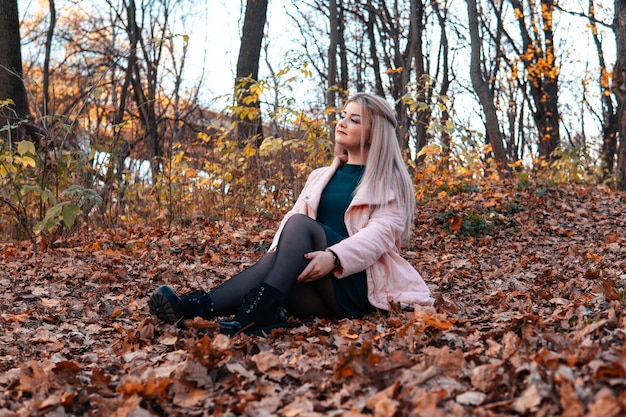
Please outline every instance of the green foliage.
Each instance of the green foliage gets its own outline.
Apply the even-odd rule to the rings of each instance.
[[[450,210],[435,216],[442,224],[445,230],[467,236],[477,236],[487,234],[493,226],[488,220],[475,209],[468,209],[461,213]]]
[[[70,229],[74,226],[77,218],[81,213],[81,207],[90,207],[94,204],[98,204],[102,202],[102,198],[93,190],[85,188],[79,185],[72,185],[61,192],[59,197],[64,199],[59,202],[49,190],[39,188],[38,186],[25,186],[24,189],[39,195],[42,202],[50,206],[47,210],[43,219],[38,222],[34,228],[34,233],[40,233],[44,231],[50,233],[56,228],[60,226]]]
[[[21,226],[28,235],[32,236],[29,226],[28,202],[24,200],[21,190],[22,186],[31,183],[35,178],[33,173],[36,166],[35,156],[36,157],[34,143],[27,141],[20,141],[17,146],[13,146],[9,135],[7,140],[0,139],[0,208],[6,209],[6,212],[0,212],[0,224],[4,224],[3,229],[8,230],[10,225],[16,224]],[[2,217],[7,217],[8,220],[2,221]]]
[[[522,172],[518,172],[517,174],[516,172],[517,182],[516,187],[518,191],[523,191],[528,189],[532,186],[530,177],[528,173]]]
[[[11,147],[9,141],[8,146],[4,146],[5,142],[3,140],[2,145],[3,145],[0,154],[0,183],[3,189],[10,184],[11,180],[23,172],[21,171],[36,167],[36,162],[33,157],[35,154],[35,147],[33,143],[29,141],[23,141],[19,142],[15,150]]]
[[[474,180],[495,174],[496,170],[495,163],[491,155],[491,145],[485,144],[483,135],[479,132],[459,126],[449,120],[442,124],[432,121],[427,132],[431,135],[432,142],[423,147],[415,156],[423,159],[426,174],[431,174],[437,172],[446,172],[453,177],[460,177]],[[440,139],[443,134],[448,138],[449,143],[442,143]]]
[[[514,216],[525,209],[515,201],[511,202],[506,202],[499,206],[488,208],[478,205],[464,209],[463,211],[452,210],[448,210],[435,216],[446,231],[464,236],[469,236],[476,237],[493,233],[497,228],[514,227],[520,226]]]
[[[470,183],[468,180],[464,180],[459,183],[451,183],[453,184],[446,183],[439,185],[436,190],[438,192],[444,192],[449,195],[455,195],[461,193],[474,193],[479,192],[479,187],[475,184]]]
[[[79,185],[71,185],[56,194],[50,189],[42,186],[41,176],[44,170],[40,166],[40,161],[44,160],[43,154],[45,150],[38,151],[33,142],[24,140],[12,145],[10,140],[0,140],[0,202],[7,210],[0,213],[0,222],[6,230],[8,225],[18,223],[27,236],[33,239],[34,235],[43,233],[50,234],[60,227],[69,230],[75,225],[77,218],[81,215],[83,207],[90,207],[101,202],[101,198],[95,191]],[[38,213],[44,213],[42,217]]]
[[[559,147],[552,153],[553,161],[549,166],[550,179],[557,183],[596,183],[598,178],[602,175],[600,165],[591,159],[586,150],[582,147]]]

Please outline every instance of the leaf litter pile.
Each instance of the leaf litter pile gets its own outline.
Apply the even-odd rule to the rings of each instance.
[[[291,321],[288,330],[275,331],[267,337],[220,335],[216,323],[198,319],[187,321],[183,330],[152,319],[146,306],[150,292],[164,282],[181,292],[212,287],[257,260],[270,241],[278,221],[252,217],[223,222],[201,222],[185,228],[163,229],[142,228],[88,231],[57,242],[54,247],[41,252],[27,243],[0,243],[0,283],[3,289],[0,309],[0,416],[242,416],[555,416],[620,416],[626,414],[626,195],[604,189],[578,185],[519,190],[506,186],[478,188],[459,186],[419,196],[414,235],[404,256],[422,273],[437,300],[435,307],[372,313],[362,319]]]

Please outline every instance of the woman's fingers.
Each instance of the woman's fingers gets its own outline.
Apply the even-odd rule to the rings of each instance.
[[[298,282],[308,282],[322,277],[331,272],[334,267],[334,258],[329,252],[321,251],[314,251],[316,252],[311,252],[304,255],[305,259],[310,259],[310,261],[298,277]]]

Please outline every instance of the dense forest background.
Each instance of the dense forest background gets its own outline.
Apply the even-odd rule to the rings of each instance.
[[[0,61],[2,136],[0,152],[0,229],[4,237],[50,241],[84,219],[102,226],[133,224],[168,224],[202,218],[225,219],[238,213],[273,213],[289,206],[310,169],[331,160],[333,122],[344,99],[355,91],[370,91],[386,97],[395,105],[400,123],[398,137],[416,179],[423,174],[473,178],[494,174],[524,181],[583,182],[625,189],[624,98],[626,87],[624,63],[624,1],[511,0],[301,1],[282,4],[285,13],[268,15],[268,0],[241,2],[228,25],[239,26],[240,43],[230,95],[206,99],[204,73],[193,67],[198,41],[221,36],[209,27],[200,27],[194,16],[210,12],[216,1],[130,0],[17,2],[2,0]],[[290,26],[291,42],[264,35],[277,25]],[[209,67],[231,65],[209,60]],[[29,11],[21,15],[18,6]]]

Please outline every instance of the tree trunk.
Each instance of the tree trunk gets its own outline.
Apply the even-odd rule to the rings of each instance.
[[[28,103],[26,92],[22,79],[23,73],[22,65],[18,7],[17,0],[0,0],[0,100],[4,100],[10,99],[15,103],[5,108],[0,113],[1,118],[0,123],[3,127],[6,123],[12,124],[29,116]]]
[[[589,0],[589,24],[592,28],[591,33],[596,48],[601,75],[599,81],[599,86],[601,90],[602,114],[602,138],[601,159],[603,166],[603,179],[605,179],[614,172],[615,157],[617,149],[617,118],[610,92],[610,86],[608,74],[608,69],[605,60],[601,40],[598,34],[596,18],[595,17],[595,7],[594,0]]]
[[[499,172],[508,176],[510,170],[508,166],[506,154],[503,143],[503,137],[499,127],[499,122],[497,116],[497,112],[490,89],[484,78],[481,68],[481,50],[482,40],[479,33],[478,16],[476,0],[467,0],[470,37],[471,51],[470,74],[473,87],[479,98],[485,117],[487,134]]]
[[[403,150],[407,149],[409,144],[409,129],[413,121],[415,129],[419,132],[419,121],[423,116],[420,111],[415,112],[418,120],[412,121],[404,101],[399,99],[407,93],[407,87],[411,79],[413,68],[418,84],[421,80],[421,77],[424,73],[424,67],[421,47],[422,39],[422,33],[423,5],[421,0],[410,0],[409,31],[406,35],[397,17],[400,13],[397,3],[393,4],[392,14],[386,5],[380,8],[379,13],[380,28],[379,37],[387,39],[388,51],[384,54],[385,63],[390,74],[389,80],[390,84],[389,88],[393,101],[397,100],[395,106],[398,119],[398,137],[400,145]],[[407,40],[404,49],[401,47],[405,36]],[[418,91],[420,95],[426,92]]]
[[[137,59],[137,47],[139,36],[139,29],[136,22],[136,6],[134,0],[130,0],[126,6],[127,22],[126,31],[128,36],[129,50],[124,78],[119,96],[113,104],[118,106],[114,114],[113,125],[115,129],[113,142],[114,146],[111,146],[111,165],[107,171],[104,181],[104,186],[101,191],[100,194],[104,201],[101,205],[101,210],[106,210],[113,198],[112,196],[116,186],[121,185],[125,160],[130,154],[130,145],[123,139],[121,125],[123,123],[134,70]],[[123,190],[120,193],[120,204],[124,204],[123,194]]]
[[[618,162],[616,172],[617,189],[626,191],[626,0],[615,0],[615,12],[613,26],[616,35],[617,57],[613,73],[612,86],[613,92],[617,98],[618,106],[617,112],[618,120],[619,149],[618,154]]]
[[[424,25],[424,1],[411,0],[411,20],[410,27],[411,47],[414,49],[413,56],[415,70],[415,75],[418,87],[418,100],[426,103],[430,103],[433,94],[430,80],[426,69],[424,52],[423,47]],[[428,130],[432,116],[432,111],[430,105],[422,110],[417,111],[415,122],[415,146],[416,152],[420,152],[426,146],[428,139]],[[403,81],[408,84],[409,80],[407,79]],[[407,147],[409,141],[405,141]]]
[[[442,10],[436,2],[433,2],[432,5],[435,11],[439,23],[440,35],[441,53],[443,60],[442,64],[441,87],[439,94],[440,97],[446,97],[451,83],[450,78],[449,57],[449,41],[448,41],[446,25],[447,19],[446,17],[447,11]],[[451,138],[451,134],[444,130],[441,134],[441,140],[443,147],[442,152],[446,160],[446,165],[450,155]],[[441,118],[441,124],[445,126],[451,118],[447,103],[443,103]]]
[[[51,106],[50,99],[50,59],[52,48],[53,37],[56,24],[56,9],[54,0],[49,0],[50,19],[48,29],[46,36],[45,50],[45,54],[43,68],[43,104],[42,115],[46,116],[53,113],[54,111]]]
[[[345,27],[346,19],[344,15],[344,11],[343,0],[339,0],[338,4],[339,20],[339,42],[340,74],[340,91],[342,99],[346,99],[348,93],[347,91],[349,82],[348,59],[347,47],[345,37]]]
[[[238,129],[238,136],[242,140],[254,139],[258,148],[263,140],[263,134],[259,100],[250,91],[250,87],[258,78],[259,63],[262,43],[267,14],[268,0],[247,0],[240,47],[236,71],[235,94],[237,98],[237,106],[250,109],[239,122]],[[251,101],[250,97],[254,97]]]
[[[329,0],[329,19],[330,35],[328,51],[328,83],[326,91],[326,107],[330,109],[337,107],[336,95],[337,97],[337,56],[339,40],[339,17],[337,1],[335,0]],[[328,125],[332,126],[336,118],[334,113],[329,112],[327,118]],[[334,129],[330,129],[330,137],[332,142],[334,143]]]
[[[380,61],[377,54],[377,43],[375,35],[375,30],[377,7],[372,5],[371,1],[367,1],[367,16],[363,16],[364,23],[369,41],[369,49],[371,60],[371,66],[373,70],[373,75],[375,79],[375,93],[380,96],[384,96],[384,90],[380,67]]]
[[[530,1],[531,13],[528,24],[532,26],[531,30],[537,37],[532,37],[525,22],[524,9],[520,0],[509,0],[513,7],[519,11],[516,15],[522,38],[524,49],[520,57],[526,69],[531,94],[535,108],[533,112],[533,116],[538,132],[538,149],[540,157],[551,158],[553,152],[560,144],[559,122],[560,116],[557,97],[558,91],[558,69],[555,56],[553,26],[554,0],[540,0],[539,10],[531,10],[535,7],[534,0]],[[543,40],[537,35],[539,31],[543,31]],[[542,21],[543,25],[541,29],[537,27]]]

